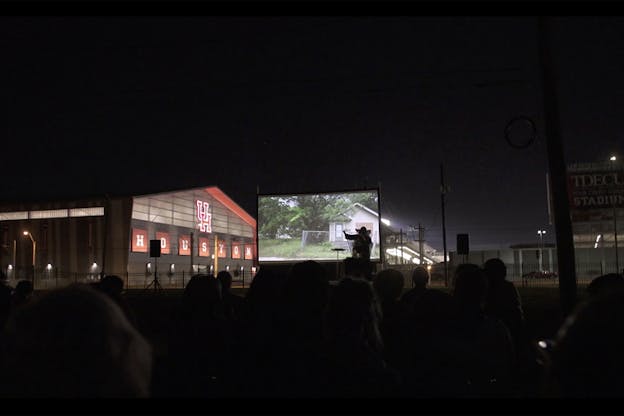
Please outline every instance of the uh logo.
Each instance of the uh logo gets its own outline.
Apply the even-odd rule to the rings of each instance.
[[[211,214],[209,211],[209,203],[204,201],[196,200],[197,212],[197,219],[199,222],[199,230],[203,232],[211,233]]]

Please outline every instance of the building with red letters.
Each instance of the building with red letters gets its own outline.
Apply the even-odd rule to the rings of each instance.
[[[68,201],[4,204],[0,205],[0,266],[11,280],[33,279],[37,289],[57,286],[75,281],[96,281],[101,274],[114,274],[122,277],[130,288],[148,287],[156,275],[162,287],[183,287],[192,274],[229,270],[236,280],[250,279],[256,265],[256,221],[216,186],[145,195],[112,197],[99,197]],[[150,253],[150,240],[159,240],[160,257],[152,257],[156,252]]]

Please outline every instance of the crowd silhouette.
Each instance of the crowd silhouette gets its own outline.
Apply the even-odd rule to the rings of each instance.
[[[389,268],[370,276],[355,274],[331,283],[323,265],[309,260],[294,265],[285,276],[261,267],[243,298],[231,292],[232,276],[227,272],[192,276],[175,307],[150,318],[163,327],[163,346],[156,351],[141,327],[146,318],[128,302],[119,276],[106,276],[92,285],[77,285],[33,294],[32,285],[23,280],[13,288],[0,276],[1,362],[0,397],[186,397],[209,398],[247,397],[432,398],[620,397],[624,391],[624,358],[624,278],[615,274],[598,277],[587,287],[588,297],[565,322],[553,340],[535,340],[527,331],[522,302],[514,284],[506,280],[506,265],[498,259],[490,259],[481,266],[466,263],[456,268],[450,291],[430,288],[427,270],[419,267],[412,272],[412,288],[406,291],[402,273]]]

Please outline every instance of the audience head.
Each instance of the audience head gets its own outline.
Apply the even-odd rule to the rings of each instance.
[[[7,327],[5,372],[8,382],[5,391],[10,397],[146,397],[149,393],[151,370],[151,347],[129,322],[119,307],[105,295],[85,285],[79,285],[51,291],[15,312],[10,318]]]
[[[22,299],[29,299],[32,295],[34,290],[33,289],[33,285],[31,281],[27,280],[20,280],[16,285],[14,292],[15,295]]]
[[[467,309],[482,309],[487,293],[487,279],[484,272],[476,265],[472,264],[462,264],[457,268],[455,278],[455,285],[453,295],[460,307]]]
[[[497,282],[504,281],[507,273],[507,268],[503,261],[497,258],[493,258],[488,260],[484,263],[484,271],[490,282]]]
[[[423,266],[418,266],[413,270],[411,278],[412,278],[412,283],[414,288],[421,289],[425,289],[429,281],[429,274],[426,268],[422,267]]]
[[[404,283],[404,279],[402,273],[393,269],[387,269],[378,273],[373,280],[373,286],[379,298],[383,302],[390,302],[398,300],[402,293]]]
[[[295,305],[305,308],[313,307],[323,309],[327,302],[327,298],[329,290],[329,280],[325,269],[320,263],[313,261],[305,261],[295,264],[291,269],[289,275],[285,283],[284,290],[285,297]]]
[[[328,306],[327,330],[330,341],[334,343],[341,343],[366,345],[377,352],[381,351],[383,344],[379,329],[379,323],[382,317],[381,310],[374,291],[369,282],[363,279],[354,279],[346,277],[341,279],[332,291]]]
[[[215,314],[222,298],[219,281],[212,276],[196,274],[191,277],[185,288],[183,297],[186,305],[192,308],[196,308],[212,310]]]
[[[565,397],[621,397],[624,387],[624,322],[624,292],[616,292],[608,295],[593,297],[586,303],[581,305],[566,321],[558,333],[552,353],[552,374],[559,388],[560,394]]]
[[[105,275],[99,283],[98,288],[103,292],[111,296],[116,297],[121,296],[123,290],[124,282],[119,276],[115,275]]]
[[[253,309],[266,309],[274,307],[281,295],[283,289],[284,279],[282,276],[269,269],[262,266],[255,275],[246,294],[245,298],[249,305]]]
[[[613,292],[620,291],[624,290],[624,278],[622,275],[614,273],[602,275],[593,279],[587,287],[587,293],[591,296],[599,296],[606,295]]]
[[[220,282],[221,286],[222,293],[228,293],[230,290],[232,282],[232,275],[227,271],[219,271],[216,277],[219,282]]]

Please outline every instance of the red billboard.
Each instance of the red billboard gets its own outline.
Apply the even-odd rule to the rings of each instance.
[[[146,253],[148,250],[148,244],[149,244],[147,236],[147,230],[133,228],[132,233],[131,252],[142,252]]]

